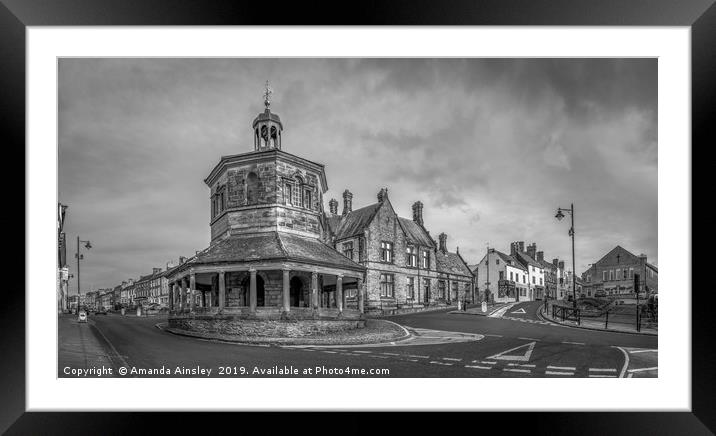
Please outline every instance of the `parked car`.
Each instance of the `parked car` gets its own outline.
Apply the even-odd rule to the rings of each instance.
[[[597,298],[605,298],[606,296],[606,292],[603,290],[597,290],[594,295],[596,299]]]
[[[87,314],[85,311],[81,310],[79,313],[78,320],[78,322],[87,322]]]
[[[99,309],[95,314],[107,315],[108,311],[107,313],[107,310],[103,307]]]

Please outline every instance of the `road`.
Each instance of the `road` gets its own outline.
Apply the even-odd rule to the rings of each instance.
[[[93,316],[91,320],[112,349],[113,361],[119,361],[129,368],[158,370],[163,368],[172,374],[127,374],[131,376],[244,377],[284,376],[279,371],[299,371],[287,376],[454,377],[656,377],[658,373],[658,337],[586,330],[554,325],[540,319],[536,313],[541,302],[522,302],[511,307],[500,317],[493,317],[443,312],[431,312],[396,316],[387,318],[406,327],[417,336],[415,340],[391,344],[348,346],[314,346],[294,347],[238,345],[175,335],[157,328],[156,324],[166,322],[166,318],[122,316],[114,314]],[[364,374],[345,374],[345,368],[352,371],[363,370]],[[197,368],[204,369],[204,376],[190,372]],[[335,368],[334,373],[324,372]],[[377,370],[382,374],[368,373]],[[316,374],[316,367],[323,368]]]

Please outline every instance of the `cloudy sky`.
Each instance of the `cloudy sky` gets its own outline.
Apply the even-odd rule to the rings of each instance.
[[[59,201],[68,205],[65,228],[72,273],[77,233],[93,242],[82,266],[82,288],[110,287],[148,273],[181,255],[188,256],[209,245],[209,189],[202,182],[222,156],[253,150],[251,121],[263,107],[263,85],[268,78],[274,90],[272,108],[284,121],[283,150],[325,164],[329,189],[323,203],[335,196],[342,207],[341,192],[347,188],[354,193],[354,209],[374,202],[381,187],[388,187],[390,199],[400,216],[411,217],[411,204],[418,199],[424,203],[424,219],[431,234],[448,233],[448,249],[457,247],[470,264],[481,260],[487,245],[507,252],[511,241],[535,242],[548,260],[558,257],[572,265],[568,223],[554,219],[556,208],[575,203],[577,268],[579,274],[617,244],[658,264],[657,241],[657,61],[651,59],[63,59],[59,60]]]

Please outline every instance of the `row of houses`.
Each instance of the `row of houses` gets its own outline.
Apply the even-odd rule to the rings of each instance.
[[[509,254],[494,248],[488,248],[487,252],[477,265],[471,265],[471,269],[475,277],[476,291],[481,301],[507,302],[541,300],[545,298],[564,299],[568,295],[567,290],[571,289],[567,272],[563,261],[555,258],[550,262],[545,259],[543,250],[538,252],[536,242],[526,247],[524,241],[510,243]]]
[[[475,278],[475,286],[479,301],[509,302],[542,300],[546,298],[557,299],[565,299],[571,297],[574,290],[577,298],[586,297],[618,297],[633,298],[637,292],[645,294],[658,292],[658,267],[648,262],[645,254],[636,255],[618,245],[593,264],[579,277],[565,269],[565,262],[555,257],[550,263],[545,258],[543,251],[538,251],[535,242],[525,248],[523,240],[511,243],[509,254],[493,248],[489,249],[478,265],[470,265]]]

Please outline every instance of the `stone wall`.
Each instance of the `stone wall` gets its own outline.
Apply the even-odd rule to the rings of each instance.
[[[365,319],[359,315],[353,314],[348,314],[343,317],[327,317],[317,310],[293,310],[287,313],[276,310],[267,310],[252,314],[248,313],[203,315],[199,314],[176,314],[169,318],[169,327],[172,328],[202,333],[211,333],[244,337],[306,337],[361,328],[365,328]]]
[[[278,159],[270,161],[256,162],[233,166],[220,176],[211,188],[211,197],[223,186],[226,186],[226,210],[211,219],[211,236],[213,241],[229,231],[233,234],[248,233],[276,230],[284,230],[308,236],[320,237],[324,231],[320,217],[323,210],[322,199],[323,191],[318,174]],[[287,204],[287,200],[284,196],[284,184],[288,182],[296,184],[298,176],[303,182],[298,191],[302,194],[307,188],[311,193],[310,205],[300,207]],[[251,173],[257,175],[256,195],[254,199],[250,192],[248,178]]]

